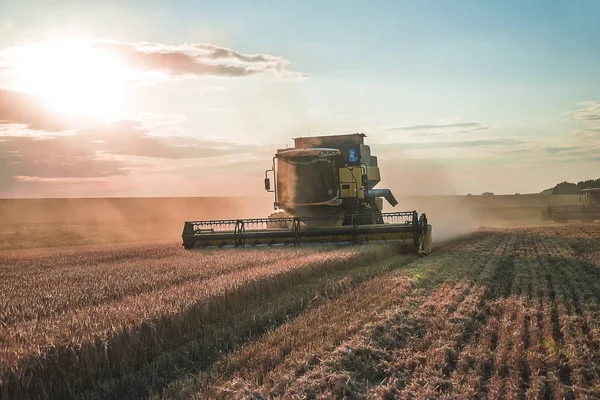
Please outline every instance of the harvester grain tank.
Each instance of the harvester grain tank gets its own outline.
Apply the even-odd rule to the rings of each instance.
[[[548,206],[546,210],[546,216],[551,219],[557,222],[565,222],[571,220],[577,220],[583,222],[592,222],[595,220],[600,220],[600,188],[590,188],[581,190],[579,199],[580,205],[560,206]]]
[[[359,133],[353,134],[294,138],[294,148],[278,149],[273,158],[272,167],[265,171],[264,185],[266,190],[274,194],[274,207],[277,211],[266,218],[256,219],[185,221],[182,237],[184,248],[233,246],[238,247],[332,243],[360,244],[378,242],[396,242],[422,255],[430,253],[432,246],[432,228],[425,213],[419,215],[415,210],[409,211],[383,213],[384,198],[393,208],[399,203],[389,189],[375,187],[381,180],[377,157],[371,154],[370,147],[363,142],[366,135]]]

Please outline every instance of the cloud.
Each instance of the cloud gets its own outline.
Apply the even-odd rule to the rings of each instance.
[[[546,147],[546,152],[551,154],[555,154],[559,153],[568,152],[579,149],[581,147],[577,146],[576,146],[554,147],[550,146],[551,147]]]
[[[282,58],[264,54],[258,54],[244,55],[230,49],[210,44],[194,44],[193,47],[207,52],[205,54],[201,54],[197,57],[203,58],[207,58],[215,60],[218,59],[233,59],[244,62],[251,63],[258,63],[281,62]]]
[[[286,69],[290,63],[286,58],[264,54],[242,54],[234,50],[210,44],[197,44],[169,45],[145,42],[135,43],[128,43],[112,41],[99,41],[94,43],[95,48],[117,56],[123,60],[132,68],[144,71],[162,71],[174,75],[187,75],[196,76],[209,75],[225,77],[244,77],[254,75],[273,75],[284,78],[304,78],[309,76],[303,73],[295,72]]]
[[[560,163],[568,163],[573,164],[598,161],[598,154],[600,154],[598,147],[594,145],[582,145],[546,146],[543,141],[536,144],[532,143],[526,147],[516,146],[508,148],[502,150],[500,159],[510,163],[517,162],[521,165],[536,166]],[[487,162],[492,160],[485,160]]]
[[[150,158],[169,159],[192,159],[214,157],[226,155],[252,152],[258,149],[254,146],[237,144],[230,142],[209,140],[188,136],[152,136],[146,128],[138,121],[119,121],[113,123],[78,131],[78,135],[92,142],[95,149],[103,153]]]
[[[105,178],[81,178],[77,177],[61,178],[50,177],[28,176],[14,176],[15,181],[20,182],[50,183],[110,183],[109,179]]]
[[[385,148],[395,151],[400,150],[410,150],[433,149],[465,149],[492,146],[513,146],[528,143],[523,141],[507,138],[497,138],[493,139],[476,140],[454,141],[446,141],[424,142],[410,142],[386,144]]]
[[[37,97],[23,93],[0,89],[0,130],[2,137],[19,136],[32,136],[30,130],[40,130],[34,135],[51,140],[57,139],[58,133],[68,131],[71,137],[67,139],[61,139],[64,143],[81,145],[83,141],[87,147],[92,147],[98,151],[143,157],[177,159],[209,157],[256,150],[253,146],[209,140],[183,135],[180,123],[186,119],[182,116],[173,116],[153,114],[143,114],[141,120],[124,120],[109,122],[100,122],[89,119],[84,122],[73,119],[44,108]]]
[[[459,130],[464,130],[468,131],[489,129],[487,127],[475,122],[464,122],[462,123],[436,124],[422,125],[412,125],[400,127],[394,127],[385,129],[388,131],[412,131],[429,130],[446,129],[450,129],[459,128]]]
[[[0,144],[0,192],[8,192],[19,177],[26,177],[49,178],[96,178],[127,174],[127,163],[120,161],[111,161],[99,159],[92,148],[87,148],[76,136],[61,136],[41,139],[34,137],[5,136]]]
[[[456,134],[467,133],[489,129],[489,127],[475,122],[457,122],[455,123],[434,124],[412,125],[397,127],[385,128],[384,131],[389,132],[403,132],[408,133],[412,136],[436,136],[446,134]]]
[[[132,169],[151,166],[161,160],[204,159],[255,153],[262,150],[256,146],[184,136],[177,126],[183,119],[179,116],[167,116],[152,114],[148,121],[124,120],[107,123],[96,123],[79,124],[43,108],[35,97],[16,92],[1,90],[0,110],[0,192],[8,192],[17,182],[83,182],[98,183],[110,177],[129,174]],[[157,129],[161,136],[153,135],[152,129]],[[174,131],[177,135],[164,135]],[[33,135],[31,129],[36,129]]]
[[[42,103],[37,97],[25,93],[8,90],[0,88],[0,124],[22,124],[30,129],[57,132],[68,130],[72,128],[75,121],[55,112],[45,108]]]
[[[596,101],[586,101],[578,103],[578,104],[586,107],[576,110],[568,111],[567,114],[571,114],[573,120],[586,121],[600,121],[600,102]]]
[[[576,121],[579,125],[579,128],[571,131],[571,134],[584,138],[596,138],[600,137],[600,102],[596,101],[584,101],[577,104],[584,107],[582,108],[566,112],[565,114],[570,116],[570,120]]]
[[[587,156],[585,157],[576,157],[568,158],[557,160],[557,162],[562,163],[591,163],[600,162],[600,156]]]
[[[0,193],[9,191],[16,182],[71,182],[86,181],[90,183],[104,181],[111,177],[129,175],[134,169],[143,170],[164,162],[158,160],[194,160],[248,154],[260,149],[247,145],[199,139],[190,137],[155,137],[148,135],[136,121],[123,121],[113,124],[79,130],[76,134],[68,136],[3,136],[0,142]]]

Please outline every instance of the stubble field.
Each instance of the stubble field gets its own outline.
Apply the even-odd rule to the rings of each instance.
[[[299,398],[600,398],[600,224],[578,224],[482,229],[437,243],[436,251],[426,258],[399,253],[394,246],[264,249],[185,252],[178,242],[93,245],[5,250],[0,253],[0,398]]]

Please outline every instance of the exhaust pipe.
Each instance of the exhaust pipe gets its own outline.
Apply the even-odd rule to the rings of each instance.
[[[395,207],[398,203],[391,191],[392,190],[386,189],[369,189],[368,193],[370,197],[383,197],[387,200],[389,204]]]

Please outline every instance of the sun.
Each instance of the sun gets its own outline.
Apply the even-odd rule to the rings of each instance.
[[[123,106],[126,86],[132,71],[117,57],[94,47],[93,42],[73,39],[61,39],[48,42],[39,43],[12,49],[5,54],[6,61],[13,73],[12,86],[41,98],[47,107],[60,112],[71,114],[111,117],[119,114]]]

